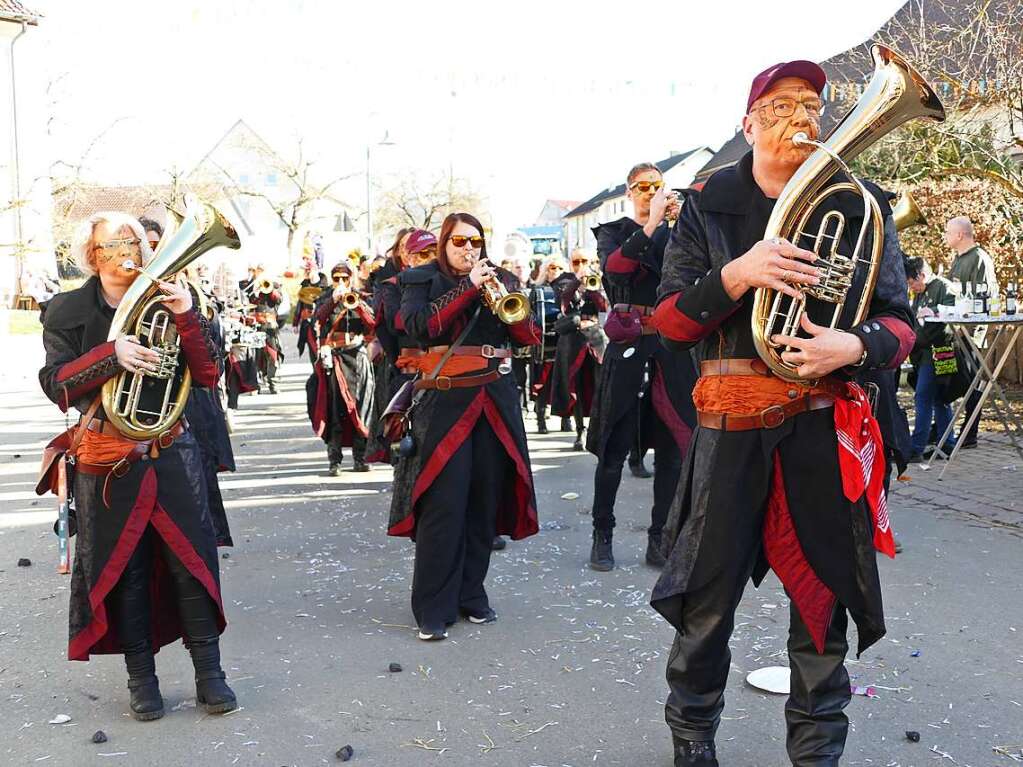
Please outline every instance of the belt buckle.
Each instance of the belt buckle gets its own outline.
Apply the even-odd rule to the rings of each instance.
[[[451,378],[447,376],[439,376],[434,379],[436,383],[436,389],[440,391],[447,391],[451,389],[452,385]]]
[[[122,458],[113,466],[110,473],[116,478],[122,478],[127,474],[130,468],[130,465],[126,458]]]
[[[761,411],[760,416],[761,423],[763,428],[771,429],[776,428],[786,421],[786,416],[784,408],[780,405],[773,405]]]
[[[496,351],[494,346],[489,344],[485,344],[480,347],[481,351],[481,356],[488,359],[493,359],[496,355]]]

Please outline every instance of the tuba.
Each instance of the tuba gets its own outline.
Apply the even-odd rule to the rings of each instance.
[[[892,216],[897,232],[918,225],[927,225],[927,220],[909,190],[899,193],[892,210]]]
[[[480,292],[482,303],[502,322],[506,324],[515,324],[525,319],[531,313],[531,306],[528,298],[525,294],[517,292],[510,292],[496,275],[480,284]]]
[[[141,344],[157,351],[161,358],[156,371],[121,372],[102,386],[102,403],[108,420],[126,437],[137,440],[153,439],[170,429],[181,416],[191,388],[191,374],[180,354],[180,342],[172,315],[162,304],[163,296],[156,281],[170,279],[193,261],[215,247],[240,248],[240,241],[234,227],[214,207],[190,197],[186,198],[187,211],[179,222],[174,221],[173,231],[166,232],[150,262],[142,267],[135,267],[139,272],[115,311],[108,337],[111,342],[126,334],[137,336]],[[193,287],[193,294],[199,294],[200,313],[203,300],[202,291]]]
[[[756,288],[752,313],[753,340],[758,354],[776,376],[792,382],[813,383],[797,376],[796,367],[782,360],[781,354],[788,348],[771,340],[775,334],[797,335],[802,315],[810,310],[834,329],[848,304],[855,307],[846,328],[864,320],[876,282],[884,245],[884,229],[881,211],[873,195],[853,175],[847,164],[873,143],[910,119],[944,120],[944,109],[936,93],[902,56],[883,45],[873,45],[871,51],[876,70],[860,99],[824,142],[810,140],[804,132],[793,135],[793,143],[814,145],[817,149],[802,164],[780,193],[767,226],[764,239],[783,238],[797,245],[809,241],[821,274],[819,285],[797,285],[801,298],[795,299],[769,288]],[[831,197],[845,192],[860,195],[865,213],[851,254],[837,252],[847,220],[841,212],[821,207]],[[825,185],[841,169],[849,179]],[[811,218],[819,221],[816,231],[807,231]],[[851,295],[854,281],[860,284],[859,295]]]

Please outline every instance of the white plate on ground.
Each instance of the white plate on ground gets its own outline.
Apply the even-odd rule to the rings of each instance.
[[[788,695],[790,691],[790,667],[772,666],[755,670],[746,676],[746,680],[750,685],[764,691],[776,694]]]

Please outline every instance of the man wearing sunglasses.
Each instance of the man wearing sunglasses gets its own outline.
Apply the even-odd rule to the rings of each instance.
[[[818,326],[804,316],[801,338],[774,338],[792,348],[782,358],[799,365],[799,376],[821,382],[803,388],[773,376],[755,351],[751,323],[752,302],[757,288],[772,288],[791,296],[820,281],[810,238],[797,243],[762,239],[777,197],[812,150],[792,141],[797,132],[818,139],[825,72],[811,61],[778,63],[753,79],[742,125],[752,150],[733,167],[717,172],[683,208],[668,245],[654,322],[666,343],[684,352],[695,348],[702,374],[693,395],[700,418],[664,536],[670,552],[650,602],[678,631],[668,660],[666,718],[673,735],[676,767],[713,767],[718,764],[714,742],[730,668],[729,639],[747,578],[758,584],[772,568],[790,596],[788,648],[792,687],[785,710],[788,756],[795,767],[837,767],[845,746],[850,683],[845,666],[848,614],[856,622],[860,653],[885,633],[875,548],[894,555],[883,495],[883,449],[878,428],[863,392],[847,383],[858,370],[897,368],[912,346],[913,322],[891,211],[881,190],[871,188],[885,220],[885,244],[867,320],[845,331]],[[839,195],[827,205],[847,217],[838,251],[851,254],[862,222],[863,202],[858,195]]]
[[[605,572],[614,568],[612,539],[615,522],[614,508],[624,462],[635,444],[655,452],[654,497],[645,558],[649,565],[662,567],[661,536],[695,418],[691,395],[696,373],[688,355],[674,354],[662,347],[650,322],[661,276],[663,254],[668,238],[667,219],[677,215],[678,199],[666,190],[657,166],[645,162],[632,168],[627,176],[627,195],[633,206],[633,216],[602,224],[594,230],[604,285],[611,308],[605,326],[608,343],[599,372],[585,447],[598,458],[594,481],[593,532],[590,567]]]

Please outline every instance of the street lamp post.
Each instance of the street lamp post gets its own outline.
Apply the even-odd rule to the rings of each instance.
[[[373,246],[372,237],[373,232],[372,223],[371,169],[371,144],[367,144],[366,149],[366,191],[367,213],[367,255],[372,255]],[[389,140],[389,132],[385,130],[385,133],[382,139],[375,146],[393,146],[397,143]]]

